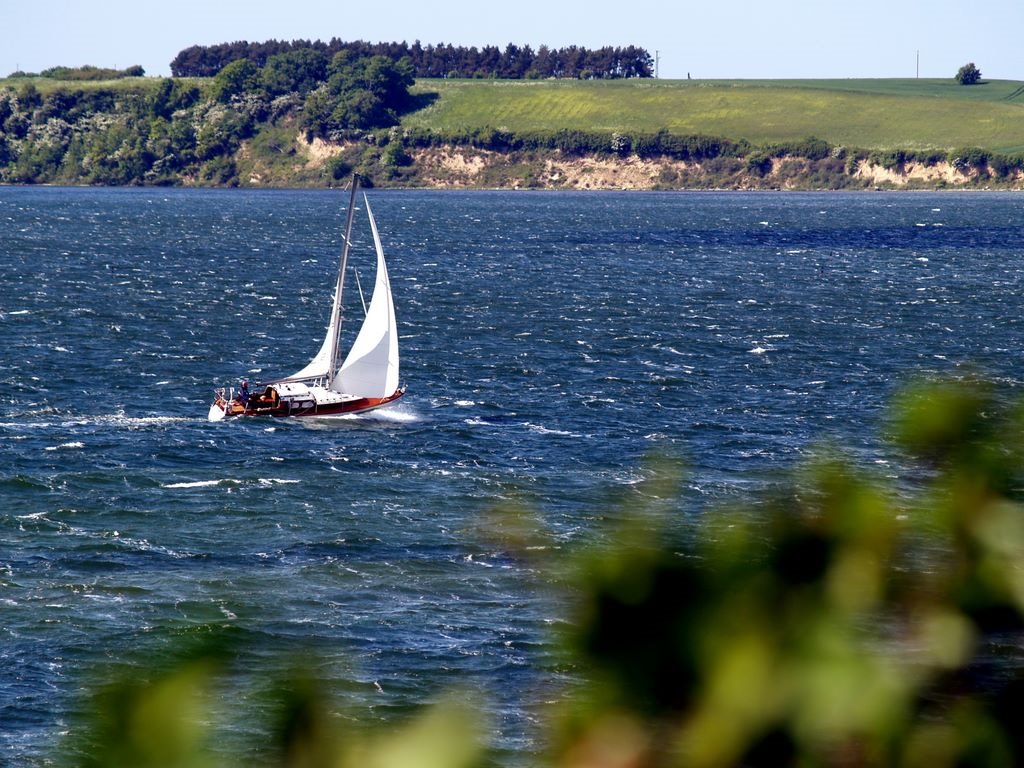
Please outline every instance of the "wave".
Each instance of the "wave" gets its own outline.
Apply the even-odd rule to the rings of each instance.
[[[100,424],[111,424],[117,426],[125,426],[129,428],[136,428],[156,426],[178,423],[185,423],[206,420],[198,417],[166,416],[129,416],[123,413],[119,413],[103,416],[98,416],[90,419],[91,423]]]
[[[241,484],[239,480],[231,478],[224,478],[222,479],[199,481],[189,481],[165,484],[162,484],[162,488],[175,489],[206,487],[222,485],[236,485]]]
[[[403,424],[419,422],[421,418],[418,413],[408,408],[396,407],[390,407],[362,413],[341,414],[329,416],[314,416],[302,418],[297,420],[300,424],[309,428],[320,429],[345,424],[354,426],[358,425],[389,424]]]
[[[54,446],[50,446],[45,448],[46,451],[53,451],[69,449],[81,449],[85,448],[85,444],[80,441],[73,441]]]
[[[52,420],[44,420],[6,421],[0,422],[0,429],[21,430],[69,429],[77,427],[100,426],[108,425],[133,429],[156,427],[179,423],[188,423],[206,420],[195,417],[167,416],[129,416],[122,413],[90,416],[91,415],[76,416],[50,408],[27,415],[37,416],[52,413],[54,417]]]
[[[400,423],[413,423],[421,420],[419,414],[412,410],[399,407],[374,411],[364,415],[366,419]]]
[[[297,484],[303,481],[297,479],[275,478],[257,478],[253,480],[243,480],[236,478],[221,478],[208,480],[186,481],[162,484],[161,487],[167,489],[185,489],[223,486],[227,487],[248,484],[254,484],[262,486],[285,484]]]
[[[546,427],[542,425],[529,423],[525,423],[526,428],[530,431],[547,435],[556,435],[570,437],[581,437],[582,435],[570,431]]]

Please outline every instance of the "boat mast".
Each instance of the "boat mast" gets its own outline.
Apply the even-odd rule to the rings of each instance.
[[[342,296],[345,272],[349,253],[354,216],[358,181],[358,175],[353,175],[344,235],[344,241],[342,250],[331,318],[331,326],[334,330],[334,335],[329,363],[327,382],[327,387],[330,388],[336,375],[338,350],[340,340],[341,328]]]

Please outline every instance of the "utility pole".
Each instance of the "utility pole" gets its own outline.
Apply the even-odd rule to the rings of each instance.
[[[916,78],[919,79],[920,71],[919,65],[920,63],[920,52],[918,49],[917,53],[916,74]]]
[[[659,78],[660,60],[660,52],[656,48],[655,63],[655,78],[657,79]]]

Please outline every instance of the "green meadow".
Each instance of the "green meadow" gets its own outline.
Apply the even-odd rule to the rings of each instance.
[[[403,126],[446,134],[484,129],[499,129],[514,132],[573,130],[652,133],[664,129],[676,135],[705,135],[747,141],[756,146],[796,141],[813,136],[835,145],[865,149],[949,149],[972,147],[1007,154],[1024,153],[1024,81],[992,80],[964,87],[949,79],[712,80],[418,80],[412,91],[429,105],[402,118]],[[110,81],[84,82],[30,78],[0,80],[0,86],[18,88],[30,81],[44,96],[55,90],[156,91],[161,78],[128,78]],[[188,83],[203,88],[209,80],[189,77]]]
[[[792,141],[814,136],[835,145],[871,149],[950,149],[969,146],[1006,154],[1024,152],[1024,81],[989,81],[965,87],[950,79],[790,80],[689,80],[541,81],[419,80],[413,90],[420,95],[434,94],[431,105],[405,117],[402,125],[444,132],[494,128],[515,132],[566,129],[649,132],[665,129],[674,134],[699,134],[747,140],[756,145]]]

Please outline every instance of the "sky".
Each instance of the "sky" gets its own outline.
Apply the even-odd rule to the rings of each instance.
[[[0,78],[18,70],[35,73],[53,66],[143,67],[148,75],[167,76],[175,54],[188,46],[245,40],[332,39],[474,46],[514,44],[558,48],[576,44],[588,48],[637,45],[656,57],[659,77],[706,79],[953,77],[962,64],[974,62],[985,78],[1024,80],[1024,53],[1018,38],[1024,26],[1023,0],[860,0],[856,3],[821,0],[518,0],[500,4],[469,0],[395,0],[347,2],[323,0],[180,0],[158,3],[137,0],[0,0],[4,30],[0,40]]]

